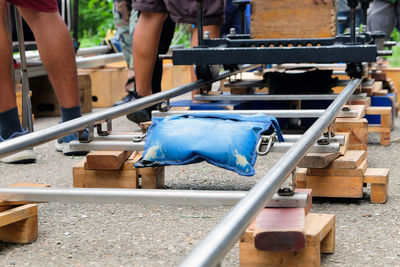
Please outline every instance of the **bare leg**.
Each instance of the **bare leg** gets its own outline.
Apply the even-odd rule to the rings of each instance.
[[[77,69],[76,65],[72,39],[66,26],[58,12],[51,13],[41,12],[29,9],[18,7],[20,12],[34,33],[40,55],[43,63],[46,69],[60,105],[64,108],[76,107],[80,104],[79,99],[79,94],[77,78]]]
[[[135,76],[137,93],[141,96],[147,96],[152,94],[151,84],[155,61],[157,56],[158,46],[163,24],[167,16],[165,13],[159,13],[141,12],[135,30],[133,41],[133,58],[135,69]]]
[[[0,93],[1,94],[0,101],[0,113],[11,109],[16,107],[16,100],[11,73],[11,69],[12,59],[10,42],[8,36],[5,24],[5,20],[6,0],[0,0],[0,59],[0,82],[1,86]]]
[[[203,32],[208,31],[210,32],[210,38],[219,38],[220,36],[220,25],[208,25],[203,27]],[[198,39],[197,26],[192,33],[191,47],[197,46],[198,44]],[[192,81],[198,80],[197,79],[193,66],[192,68],[191,66],[192,71],[191,72],[191,77]],[[193,91],[192,92],[192,99],[193,97],[193,96],[200,93],[200,90],[198,89]]]

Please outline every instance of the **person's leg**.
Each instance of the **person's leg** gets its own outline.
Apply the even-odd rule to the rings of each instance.
[[[133,58],[135,69],[136,89],[139,96],[147,96],[152,94],[151,87],[151,81],[158,49],[160,36],[163,24],[168,14],[164,13],[141,12],[136,27],[133,39]]]
[[[60,105],[63,108],[67,109],[76,107],[80,105],[77,77],[77,69],[75,59],[75,54],[72,39],[68,30],[64,22],[59,14],[55,12],[51,13],[38,11],[30,9],[19,7],[20,12],[30,27],[34,34],[42,62],[46,69]]]
[[[8,32],[6,28],[5,22],[6,2],[5,0],[0,0],[0,72],[0,138],[8,139],[13,133],[18,132],[22,132],[22,130],[17,109],[15,91],[14,92],[13,82],[11,74],[12,60],[11,48],[10,41],[8,37]]]
[[[175,28],[175,22],[172,21],[170,17],[168,17],[164,22],[162,30],[158,48],[158,54],[166,54],[168,51],[174,34]],[[161,84],[162,78],[163,64],[162,60],[157,57],[156,60],[152,77],[152,92],[153,94],[157,93],[161,91]]]
[[[373,32],[374,31],[383,31],[386,35],[385,39],[389,39],[392,32],[395,26],[396,20],[396,4],[390,3],[384,0],[376,0],[372,2],[370,7],[368,11],[368,30]]]

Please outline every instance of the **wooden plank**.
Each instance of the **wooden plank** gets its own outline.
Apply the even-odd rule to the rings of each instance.
[[[358,167],[363,162],[366,157],[366,155],[365,151],[361,150],[348,150],[346,154],[335,159],[329,166],[329,168],[336,169],[354,169]]]
[[[365,118],[361,119],[343,118],[337,118],[335,121],[335,127],[338,132],[346,132],[350,133],[349,145],[349,149],[356,149],[354,148],[366,150],[368,141],[368,123]]]
[[[0,241],[10,243],[25,244],[30,243],[37,240],[38,234],[38,216],[36,215],[14,223],[0,227]]]
[[[330,1],[326,4],[317,4],[312,1],[304,0],[289,0],[285,1],[277,0],[271,0],[267,1],[261,0],[252,0],[251,28],[251,36],[255,39],[274,39],[297,38],[327,38],[336,36],[336,5],[334,1]]]
[[[345,155],[348,149],[349,145],[350,133],[340,133],[338,132],[335,134],[339,135],[343,135],[344,137],[344,144],[340,146],[339,151],[339,152],[341,156]]]
[[[307,170],[307,175],[314,176],[340,176],[349,177],[347,176],[354,177],[363,177],[364,172],[367,168],[367,159],[364,159],[360,165],[358,166],[359,167],[346,169],[342,168],[330,168],[330,167],[319,169],[315,168],[311,168]]]
[[[0,227],[23,220],[30,217],[38,215],[37,214],[37,204],[25,204],[27,205],[20,206],[0,212]]]
[[[303,159],[299,162],[298,167],[303,168],[322,168],[326,167],[334,160],[340,156],[340,153],[307,153],[303,158]]]
[[[132,151],[93,151],[86,155],[85,169],[92,170],[117,170],[121,169],[125,162],[129,157],[132,153]]]
[[[388,182],[389,173],[389,169],[387,168],[367,168],[364,174],[364,177],[363,182],[366,183],[380,183],[384,184]]]
[[[323,214],[314,214],[310,213],[305,218],[306,246],[304,250],[296,252],[290,251],[278,251],[274,252],[257,250],[254,244],[254,239],[252,239],[250,233],[252,233],[250,228],[246,230],[247,236],[243,235],[239,243],[240,253],[240,266],[312,266],[320,266],[320,253],[333,253],[335,248],[335,215]]]
[[[367,115],[371,115],[386,114],[391,115],[392,111],[392,107],[384,107],[372,106],[368,108],[367,107],[366,113]]]
[[[299,251],[305,248],[306,243],[305,242],[304,230],[305,224],[305,215],[304,208],[264,208],[257,216],[254,226],[254,242],[255,246],[258,250],[269,251]]]

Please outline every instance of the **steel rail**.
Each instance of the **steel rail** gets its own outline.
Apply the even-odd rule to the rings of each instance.
[[[337,94],[318,94],[300,95],[292,94],[288,95],[274,94],[254,94],[246,95],[224,94],[218,95],[195,95],[193,100],[206,101],[275,101],[302,100],[334,100],[337,96]],[[363,96],[354,95],[351,100],[365,99],[367,95]]]
[[[221,205],[228,206],[232,206],[236,204],[246,195],[247,191],[233,191],[193,190],[167,190],[145,189],[121,189],[99,188],[63,188],[7,187],[0,187],[0,201],[16,201],[41,202],[87,203],[119,203],[149,205],[167,205],[188,206],[192,205],[213,206],[217,206]],[[306,207],[308,197],[307,193],[297,192],[292,196],[280,196],[276,193],[266,205],[270,207],[300,207]]]
[[[165,112],[156,111],[152,111],[152,116],[162,117],[174,115],[193,114],[193,113],[200,114],[214,113],[215,114],[237,114],[246,115],[263,114],[273,116],[277,118],[317,118],[323,115],[326,109],[304,109],[302,110],[181,110],[172,110]],[[340,111],[337,117],[348,118],[354,118],[358,117],[358,110],[351,110],[349,111]]]
[[[181,95],[223,79],[235,74],[258,67],[258,65],[246,65],[241,69],[233,72],[229,71],[224,72],[214,79],[208,80],[200,80],[163,92],[144,97],[128,103],[91,114],[54,126],[22,136],[5,141],[0,143],[0,158],[30,147],[36,146],[65,135],[73,133],[86,128],[90,125],[108,119],[116,118],[162,102],[165,100]]]
[[[263,177],[248,193],[223,219],[199,244],[185,260],[181,265],[186,267],[205,266],[214,266],[218,265],[224,256],[231,248],[265,204],[279,188],[284,181],[287,175],[295,168],[298,163],[333,120],[339,112],[341,108],[351,96],[356,88],[361,83],[361,79],[354,79],[347,85],[341,93],[328,108],[324,114],[307,130],[303,136]]]

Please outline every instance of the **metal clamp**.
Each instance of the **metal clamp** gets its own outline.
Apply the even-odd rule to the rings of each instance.
[[[97,132],[98,135],[101,136],[108,136],[112,131],[112,120],[109,118],[107,119],[106,120],[107,127],[106,130],[103,130],[102,128],[102,124],[100,123],[96,124]]]
[[[87,135],[86,133],[86,129],[84,130],[80,130],[78,134],[78,138],[80,143],[88,143],[94,139],[94,124],[90,124],[87,129]]]
[[[132,141],[135,142],[140,142],[144,140],[146,136],[146,133],[142,134],[141,134],[134,136],[133,137]]]
[[[158,104],[158,110],[161,112],[166,112],[170,110],[170,99],[168,98],[167,97],[166,101]]]
[[[267,135],[261,136],[257,144],[256,149],[257,154],[261,156],[267,155],[274,142],[276,139],[276,133],[274,133],[268,136]],[[267,145],[267,147],[265,151],[262,151],[261,147],[264,145]]]

